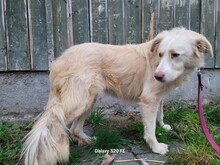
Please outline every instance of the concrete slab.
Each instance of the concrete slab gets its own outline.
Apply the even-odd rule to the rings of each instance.
[[[113,165],[126,165],[124,164],[129,165],[139,165],[141,164],[137,161],[122,162],[120,163],[116,161],[119,160],[131,160],[135,159],[135,156],[130,152],[125,151],[127,152],[123,153],[119,153],[116,157],[115,162],[114,161]]]
[[[173,141],[175,142],[171,142],[169,145],[168,143],[169,147],[169,151],[173,153],[179,153],[184,149],[184,145],[183,142],[179,141]]]
[[[49,92],[49,83],[48,72],[6,72],[4,73],[0,73],[0,97],[1,95],[0,104],[0,120],[7,120],[28,119],[28,120],[32,119],[39,114],[47,103]],[[219,100],[220,96],[220,70],[214,69],[216,70],[210,69],[206,70],[202,70],[202,78],[204,87],[203,94],[203,103],[207,103],[212,102]],[[165,97],[165,101],[175,100],[179,101],[180,100],[193,103],[195,103],[197,99],[197,77],[196,73],[192,75],[191,80],[181,87],[176,88],[169,94]],[[119,108],[126,112],[135,111],[139,111],[140,109],[136,103],[131,103],[113,98],[101,92],[97,99],[95,106],[109,111],[112,111]]]
[[[146,153],[148,154],[143,154],[135,156],[138,158],[142,158],[146,160],[147,158],[147,160],[151,160],[160,161],[167,162],[168,159],[166,155],[162,155],[153,153]],[[148,161],[146,162],[150,165],[162,165],[165,163],[153,162],[148,162]]]
[[[150,153],[153,152],[149,149],[151,148],[146,147],[142,147],[138,145],[133,145],[131,148],[131,152],[136,156],[137,155]]]

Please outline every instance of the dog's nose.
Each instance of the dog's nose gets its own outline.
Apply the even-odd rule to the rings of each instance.
[[[154,73],[154,76],[156,80],[163,82],[164,80],[164,75],[165,77],[164,72],[160,71],[158,71]]]

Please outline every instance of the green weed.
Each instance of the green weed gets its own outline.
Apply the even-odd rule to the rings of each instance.
[[[98,128],[95,130],[95,134],[96,140],[92,143],[91,148],[91,150],[98,149],[103,149],[107,150],[114,149],[118,149],[128,147],[130,144],[130,140],[124,139],[119,130],[113,128],[109,128],[105,126],[105,127]]]
[[[218,102],[214,104],[212,103],[208,105],[206,105],[204,106],[206,119],[209,123],[216,125],[220,127],[220,101],[218,101]]]
[[[125,125],[124,128],[121,128],[123,134],[127,139],[131,139],[133,142],[134,143],[141,144],[145,144],[145,141],[143,137],[144,135],[144,127],[142,122],[140,121],[135,121],[129,120],[131,121],[127,120]]]
[[[90,114],[88,118],[88,122],[94,126],[95,127],[103,124],[103,123],[105,119],[104,120],[105,115],[103,110],[101,109],[97,109],[93,110]]]
[[[21,142],[24,136],[30,128],[30,124],[29,124],[25,122],[0,122],[0,163],[6,165],[17,165],[19,161],[20,157],[21,145],[22,147]]]
[[[140,120],[136,121],[128,120],[126,123],[125,127],[122,132],[126,138],[130,139],[134,142],[132,143],[142,144],[142,145],[146,143],[144,137],[144,129],[143,122]],[[176,133],[177,132],[169,131],[168,131],[163,128],[159,126],[157,126],[156,129],[156,136],[159,142],[167,143],[180,138],[178,136]]]
[[[65,165],[79,165],[83,163],[81,162],[84,162],[93,161],[94,157],[95,157],[93,153],[92,153],[87,149],[89,149],[88,146],[78,146],[72,143],[71,142],[70,149],[70,153],[69,162],[65,163]]]

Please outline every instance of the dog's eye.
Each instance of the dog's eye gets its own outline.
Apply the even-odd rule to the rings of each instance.
[[[164,55],[161,53],[159,53],[159,57],[162,57]]]
[[[179,57],[181,55],[177,53],[172,53],[171,56],[172,59],[175,58]]]

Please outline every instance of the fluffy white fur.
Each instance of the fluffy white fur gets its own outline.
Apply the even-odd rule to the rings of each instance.
[[[69,153],[69,140],[66,131],[69,130],[73,136],[81,143],[90,141],[91,137],[87,136],[83,131],[83,125],[90,111],[96,97],[99,92],[103,90],[112,95],[121,98],[138,102],[142,108],[141,112],[145,131],[144,136],[152,151],[161,154],[165,154],[168,150],[168,146],[157,141],[155,134],[156,120],[167,129],[171,129],[169,125],[164,124],[163,119],[163,112],[161,102],[162,96],[172,89],[180,85],[187,80],[189,74],[197,68],[203,66],[203,53],[208,53],[213,56],[212,46],[205,37],[195,32],[180,28],[176,28],[169,31],[165,31],[161,33],[152,40],[143,44],[118,46],[100,44],[96,43],[87,43],[74,46],[66,50],[58,59],[53,62],[50,72],[50,93],[48,103],[44,111],[27,136],[23,146],[22,156],[26,165],[53,165],[59,162],[68,161]],[[70,130],[66,127],[71,124]]]

